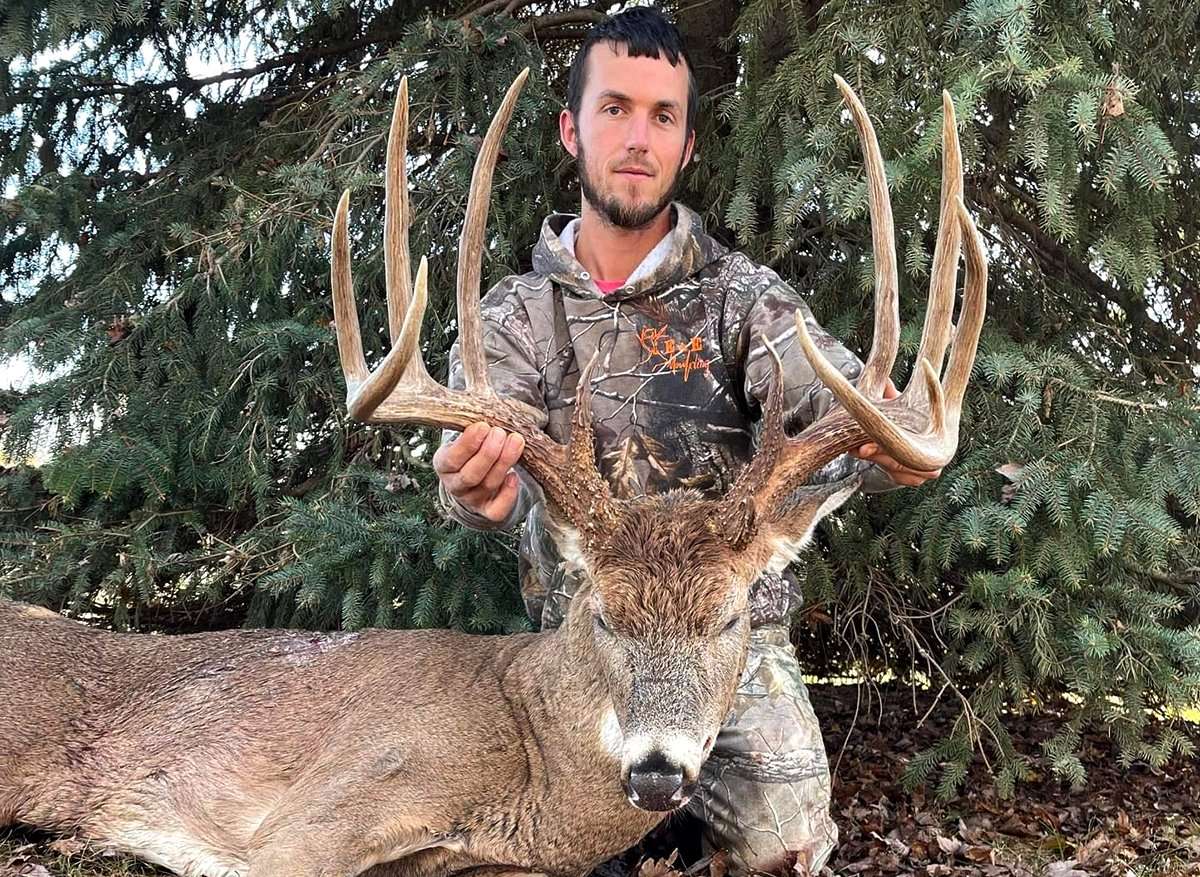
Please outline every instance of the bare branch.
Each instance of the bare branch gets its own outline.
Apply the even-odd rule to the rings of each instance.
[[[542,38],[541,30],[551,28],[558,29],[565,25],[584,24],[595,24],[605,19],[604,13],[594,9],[580,9],[544,15],[530,20],[522,24],[518,31],[524,36],[535,34]]]
[[[343,43],[287,53],[249,68],[243,68],[199,78],[184,77],[158,82],[126,83],[109,80],[83,81],[76,91],[58,92],[51,88],[33,90],[31,96],[40,99],[53,93],[56,97],[77,98],[88,98],[119,94],[139,94],[176,88],[185,94],[192,94],[209,84],[251,78],[266,72],[294,64],[347,53],[373,44],[394,42],[403,36],[403,30],[395,29]]]

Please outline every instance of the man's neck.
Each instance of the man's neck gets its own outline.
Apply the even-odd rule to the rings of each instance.
[[[631,230],[618,227],[609,222],[584,199],[581,214],[581,220],[575,236],[575,253],[577,261],[595,278],[610,281],[627,279],[651,251],[671,230],[671,206],[667,207],[645,227]]]

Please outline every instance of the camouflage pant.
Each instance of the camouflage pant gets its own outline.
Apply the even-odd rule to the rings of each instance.
[[[828,762],[820,730],[785,627],[769,625],[752,630],[748,661],[738,685],[733,711],[718,735],[713,751],[703,767],[698,792],[687,807],[704,822],[706,846],[725,850],[731,854],[734,873],[757,871],[780,873],[794,860],[816,874],[824,864],[837,844],[838,830],[830,815],[831,789]]]
[[[795,604],[794,580],[777,577],[763,577],[752,590],[752,627],[747,663],[738,684],[734,705],[703,768],[698,790],[686,808],[703,822],[705,846],[711,851],[727,850],[735,875],[756,871],[780,873],[795,860],[817,874],[837,844],[838,830],[830,815],[831,781],[822,737],[786,628],[781,620]],[[532,569],[522,574],[524,596],[532,617],[545,628],[560,626],[577,584],[557,570],[548,583],[541,583]]]

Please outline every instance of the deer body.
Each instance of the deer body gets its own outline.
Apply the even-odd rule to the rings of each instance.
[[[396,859],[379,874],[454,873],[497,863],[519,871],[578,874],[633,844],[663,817],[630,805],[619,783],[620,751],[605,732],[607,709],[587,668],[570,650],[588,645],[568,629],[553,633],[484,638],[443,631],[368,631],[340,635],[287,631],[237,631],[161,637],[100,632],[32,607],[2,602],[0,617],[0,824],[16,821],[80,834],[189,875],[254,875],[278,860],[280,874],[349,874]]]

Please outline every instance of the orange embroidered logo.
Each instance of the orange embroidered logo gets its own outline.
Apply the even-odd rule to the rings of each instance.
[[[639,332],[639,342],[645,354],[640,364],[654,361],[673,373],[682,373],[685,382],[693,372],[701,370],[707,373],[710,369],[711,359],[702,356],[704,349],[701,336],[693,336],[687,343],[667,336],[668,327],[664,325],[657,329],[646,327]]]

